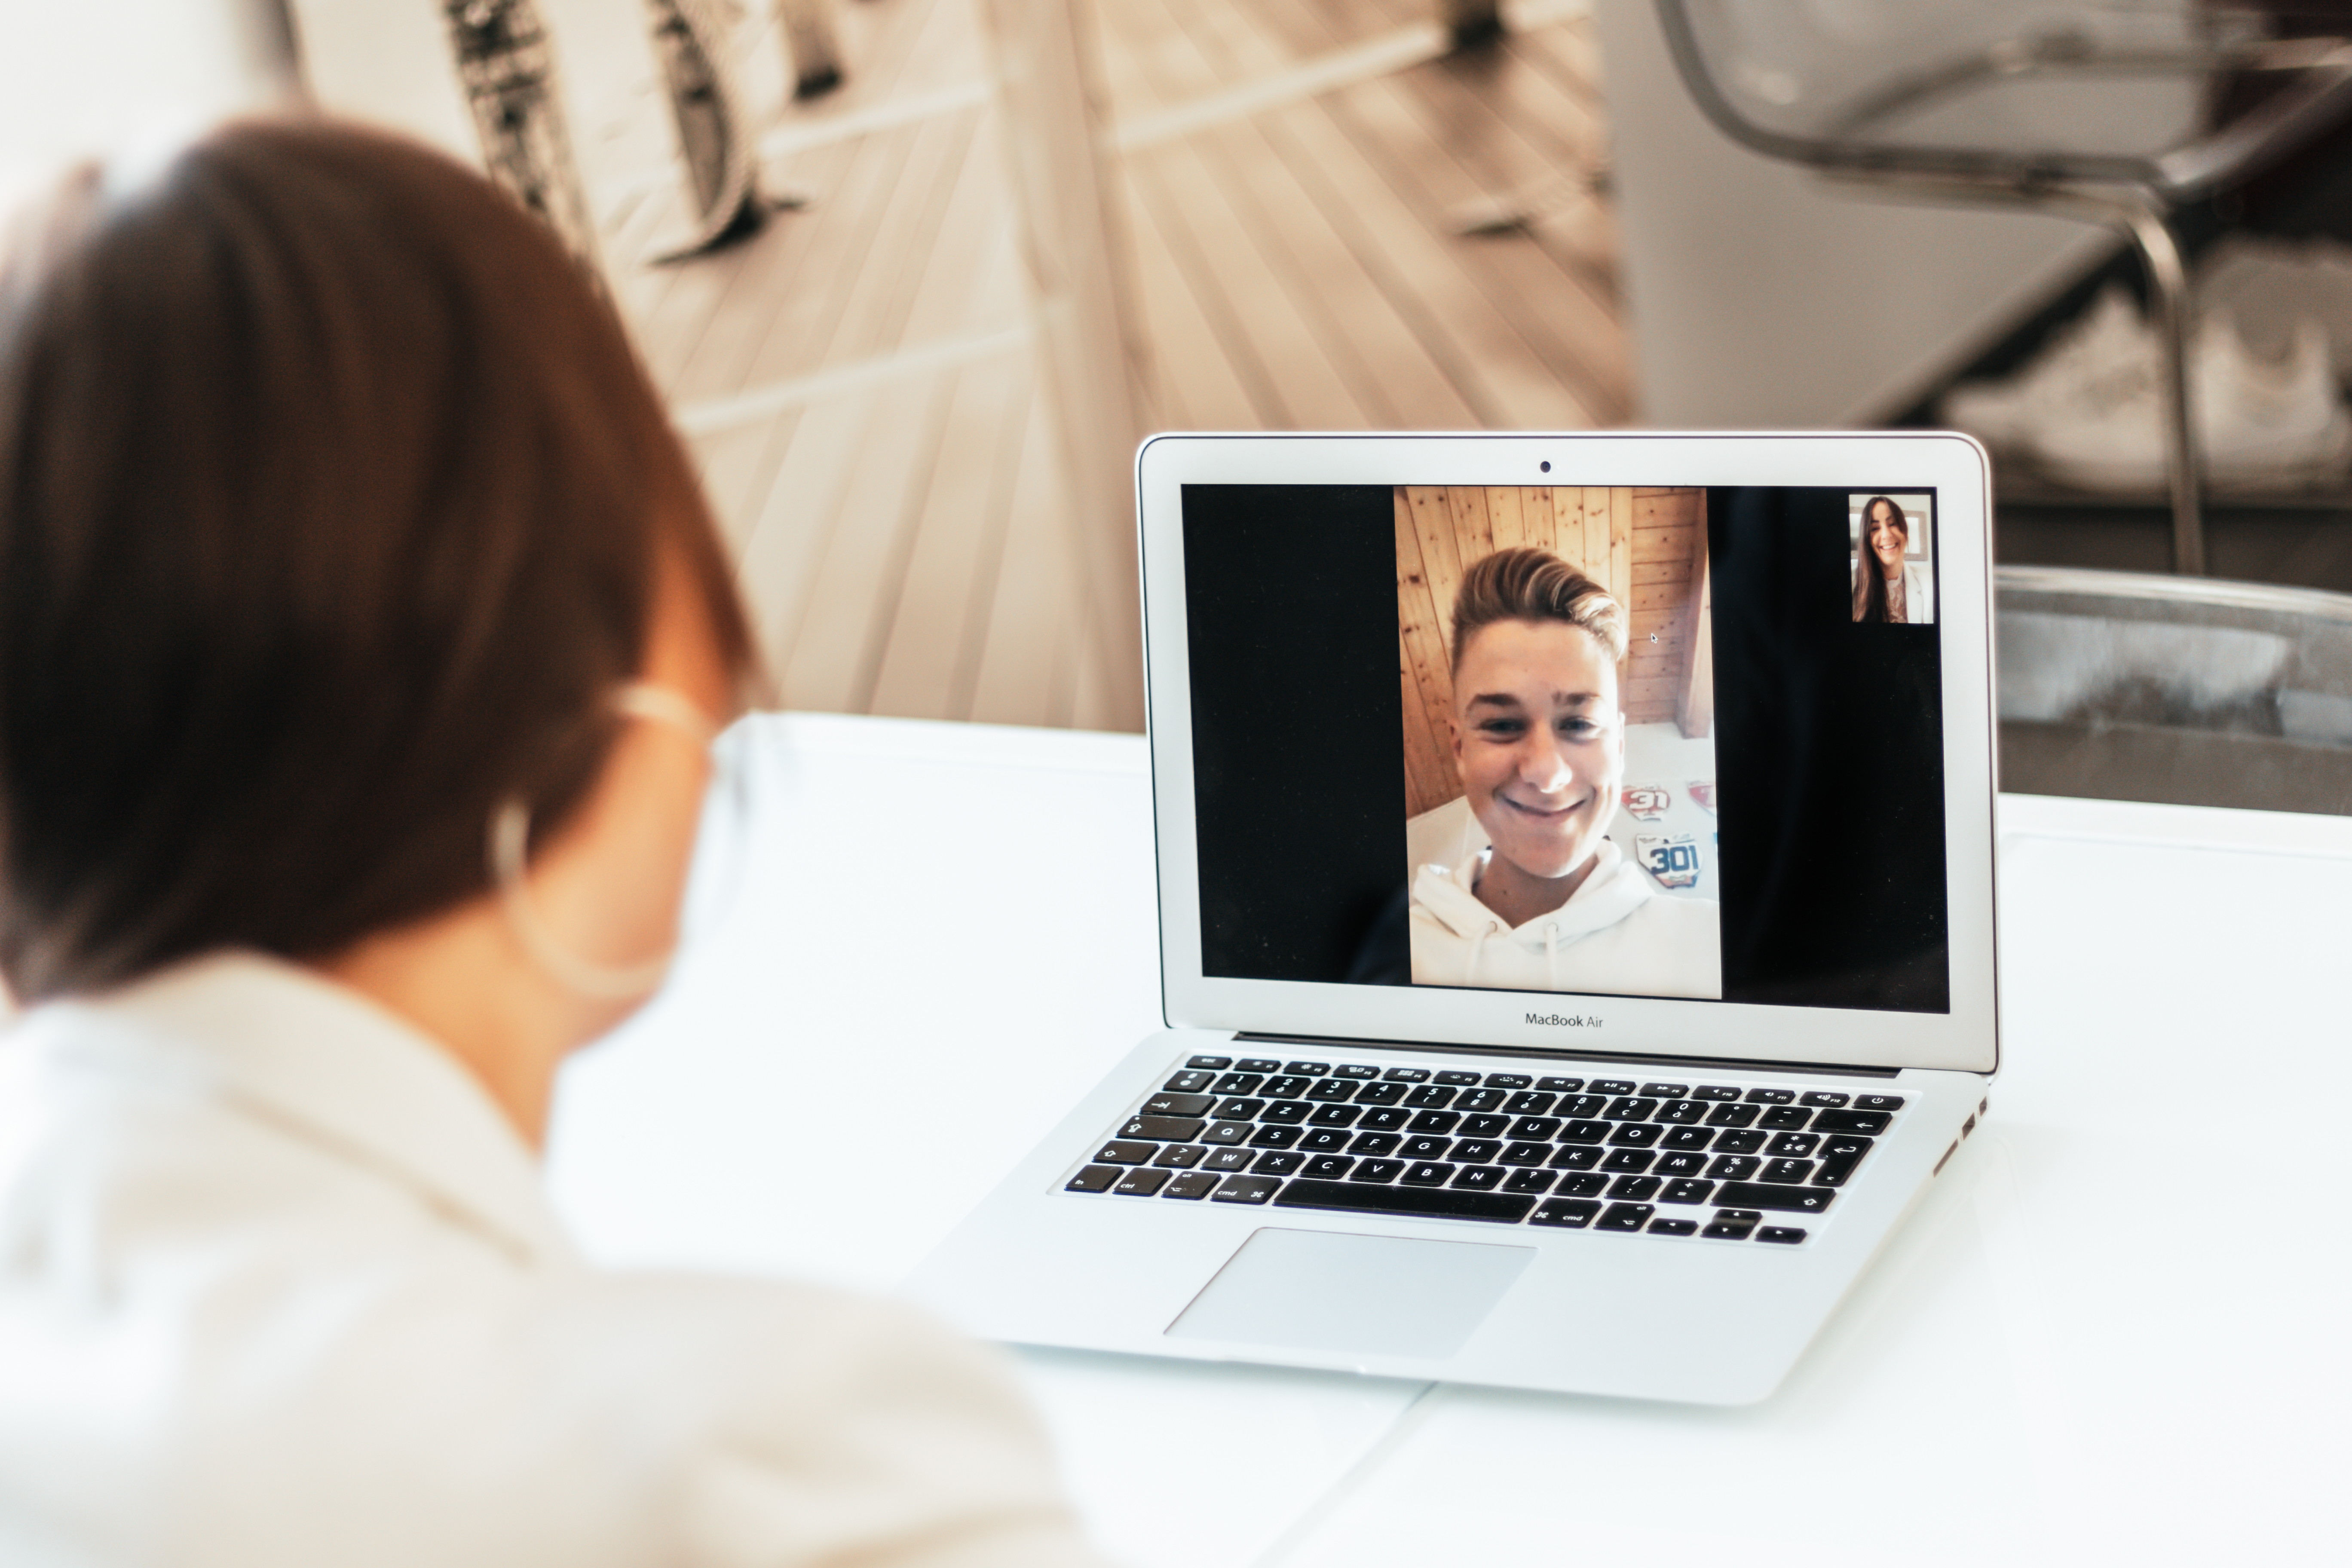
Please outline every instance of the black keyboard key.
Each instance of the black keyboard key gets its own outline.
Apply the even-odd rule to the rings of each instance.
[[[1254,1152],[1242,1148],[1220,1148],[1212,1151],[1202,1163],[1202,1169],[1220,1173],[1234,1173],[1246,1170],[1256,1155]]]
[[[1598,1172],[1570,1173],[1560,1178],[1557,1190],[1559,1195],[1567,1197],[1595,1197],[1604,1192],[1611,1178]]]
[[[1310,1107],[1303,1100],[1287,1100],[1272,1103],[1258,1116],[1259,1122],[1296,1127],[1307,1121],[1310,1114]]]
[[[1541,1166],[1552,1152],[1552,1146],[1544,1142],[1530,1141],[1512,1142],[1503,1148],[1498,1157],[1502,1163],[1512,1166]]]
[[[1766,1226],[1757,1231],[1755,1239],[1759,1242],[1787,1245],[1800,1244],[1807,1238],[1808,1231],[1800,1227]]]
[[[1259,1149],[1289,1149],[1298,1142],[1303,1134],[1303,1130],[1297,1127],[1272,1125],[1260,1125],[1249,1140],[1249,1146]]]
[[[1162,1092],[1148,1099],[1142,1109],[1143,1114],[1157,1116],[1181,1117],[1204,1117],[1214,1104],[1213,1097],[1207,1095]]]
[[[1423,1161],[1408,1165],[1399,1181],[1405,1184],[1414,1186],[1440,1186],[1445,1184],[1456,1168],[1449,1163]]]
[[[1668,1100],[1679,1100],[1688,1095],[1690,1086],[1684,1084],[1654,1082],[1643,1084],[1639,1091],[1643,1096]]]
[[[1160,1142],[1188,1142],[1199,1136],[1207,1122],[1198,1118],[1182,1118],[1150,1115],[1133,1117],[1120,1128],[1118,1136],[1122,1139],[1148,1140]]]
[[[1422,1085],[1412,1089],[1404,1101],[1405,1106],[1416,1109],[1442,1109],[1450,1105],[1459,1091],[1454,1089],[1433,1083]]]
[[[1599,1121],[1574,1121],[1566,1124],[1559,1136],[1562,1143],[1599,1143],[1609,1134],[1610,1123]]]
[[[1347,1149],[1354,1134],[1343,1129],[1330,1128],[1308,1128],[1295,1147],[1306,1154],[1336,1153]]]
[[[1188,1059],[1187,1067],[1193,1069],[1223,1070],[1232,1066],[1232,1058],[1223,1056],[1196,1055]]]
[[[1654,1152],[1639,1149],[1619,1149],[1612,1152],[1601,1166],[1602,1170],[1616,1173],[1640,1173],[1647,1171],[1655,1158]]]
[[[1306,1061],[1295,1061],[1285,1064],[1284,1069],[1285,1073],[1312,1078],[1320,1078],[1330,1070],[1328,1063]]]
[[[1214,1108],[1213,1114],[1220,1120],[1241,1121],[1253,1121],[1265,1110],[1266,1103],[1262,1098],[1231,1097],[1223,1100]]]
[[[1289,1182],[1275,1203],[1279,1206],[1467,1219],[1514,1224],[1525,1218],[1537,1201],[1533,1196],[1450,1188],[1368,1186],[1355,1182],[1322,1182],[1301,1178]]]
[[[1864,1094],[1857,1096],[1854,1104],[1855,1109],[1863,1110],[1893,1112],[1900,1110],[1906,1102],[1903,1096],[1882,1094]]]
[[[1207,1089],[1214,1082],[1214,1074],[1204,1071],[1188,1070],[1176,1073],[1163,1087],[1164,1091],[1173,1093],[1196,1094]]]
[[[1457,1102],[1458,1109],[1467,1112],[1491,1112],[1498,1110],[1510,1097],[1507,1092],[1500,1089],[1480,1088],[1465,1092]]]
[[[1811,1160],[1790,1158],[1770,1159],[1765,1166],[1760,1178],[1765,1183],[1780,1184],[1791,1184],[1804,1183],[1810,1179],[1815,1168]]]
[[[1332,1076],[1339,1079],[1352,1080],[1372,1080],[1379,1077],[1379,1069],[1370,1066],[1357,1064],[1342,1064],[1332,1069]]]
[[[1393,1152],[1402,1140],[1401,1135],[1391,1132],[1359,1132],[1348,1147],[1348,1152],[1360,1155],[1385,1156]]]
[[[1279,1071],[1281,1065],[1278,1059],[1247,1058],[1239,1059],[1234,1065],[1237,1071],[1265,1074]]]
[[[1745,1241],[1761,1219],[1760,1212],[1726,1209],[1718,1211],[1713,1221],[1706,1226],[1701,1234],[1707,1238]]]
[[[1557,1178],[1553,1173],[1539,1169],[1520,1169],[1513,1172],[1505,1183],[1503,1188],[1505,1192],[1539,1194],[1549,1191]]]
[[[1752,1156],[1724,1155],[1714,1160],[1706,1173],[1709,1177],[1720,1180],[1746,1180],[1752,1177],[1761,1163]]]
[[[1524,1090],[1530,1087],[1532,1080],[1528,1075],[1508,1072],[1488,1073],[1483,1081],[1489,1087],[1513,1090]]]
[[[1363,1112],[1360,1107],[1339,1104],[1324,1104],[1317,1107],[1308,1116],[1308,1123],[1316,1127],[1333,1128],[1346,1128],[1353,1126]]]
[[[1743,1098],[1746,1102],[1761,1106],[1785,1104],[1792,1102],[1795,1091],[1784,1089],[1755,1088],[1748,1090]]]
[[[1699,1205],[1706,1203],[1714,1190],[1714,1184],[1705,1180],[1683,1179],[1668,1182],[1661,1194],[1661,1202],[1678,1205]]]
[[[1668,1150],[1696,1151],[1706,1149],[1716,1135],[1713,1130],[1701,1127],[1675,1127],[1661,1140],[1660,1147]]]
[[[1377,1107],[1365,1110],[1358,1125],[1361,1130],[1370,1131],[1402,1131],[1407,1128],[1416,1113],[1400,1108],[1387,1107]]]
[[[1157,1169],[1135,1169],[1128,1172],[1112,1190],[1115,1194],[1127,1195],[1155,1196],[1171,1178],[1172,1173]]]
[[[1255,1095],[1264,1080],[1261,1074],[1240,1072],[1228,1072],[1219,1079],[1211,1091],[1220,1095]]]
[[[1676,1151],[1666,1153],[1654,1168],[1657,1173],[1669,1177],[1695,1177],[1703,1173],[1708,1158],[1704,1152],[1696,1151]]]
[[[1574,1228],[1588,1227],[1600,1211],[1601,1205],[1597,1203],[1575,1199],[1553,1198],[1542,1204],[1529,1220],[1532,1225]]]
[[[1501,1166],[1486,1164],[1468,1164],[1461,1167],[1449,1184],[1454,1188],[1477,1191],[1490,1191],[1500,1187],[1507,1173]]]
[[[1309,1159],[1305,1165],[1303,1173],[1310,1178],[1337,1180],[1346,1178],[1356,1163],[1354,1158],[1339,1155],[1324,1155]]]
[[[1548,1093],[1529,1090],[1513,1093],[1505,1109],[1514,1115],[1546,1117],[1553,1109],[1558,1097]]]
[[[1139,1142],[1112,1141],[1101,1147],[1092,1158],[1095,1163],[1122,1165],[1139,1165],[1149,1163],[1160,1151],[1156,1143]]]
[[[1304,1095],[1314,1080],[1302,1077],[1286,1074],[1268,1078],[1258,1091],[1269,1099],[1285,1100],[1296,1099]]]
[[[1694,1235],[1698,1229],[1697,1222],[1693,1219],[1654,1218],[1647,1227],[1648,1234],[1683,1237]]]
[[[1211,1200],[1214,1202],[1253,1205],[1264,1205],[1270,1201],[1281,1185],[1280,1180],[1275,1177],[1248,1174],[1227,1176]]]
[[[1776,1131],[1791,1131],[1804,1127],[1811,1118],[1813,1112],[1801,1106],[1790,1105],[1773,1107],[1765,1110],[1758,1124],[1762,1128]]]
[[[1595,1079],[1589,1083],[1588,1089],[1592,1094],[1605,1096],[1628,1096],[1636,1093],[1637,1086],[1633,1080]]]
[[[1812,1155],[1821,1141],[1820,1134],[1808,1132],[1787,1132],[1775,1137],[1771,1142],[1769,1152],[1773,1156],[1788,1158],[1807,1158]]]
[[[1481,1083],[1481,1074],[1458,1070],[1448,1070],[1436,1073],[1433,1079],[1434,1083],[1458,1088],[1475,1087]]]
[[[1756,1152],[1763,1147],[1768,1135],[1760,1130],[1728,1130],[1717,1134],[1713,1148],[1719,1153],[1747,1154]]]
[[[1406,1168],[1404,1162],[1398,1159],[1364,1159],[1351,1173],[1349,1179],[1359,1183],[1383,1184],[1393,1183]]]
[[[1583,1087],[1582,1080],[1575,1078],[1551,1076],[1538,1078],[1533,1087],[1544,1091],[1559,1093],[1574,1093]]]
[[[1887,1112],[1863,1110],[1824,1110],[1816,1117],[1814,1126],[1817,1131],[1836,1133],[1852,1133],[1876,1136],[1885,1131],[1891,1119]]]
[[[1066,1184],[1066,1190],[1085,1193],[1101,1193],[1108,1190],[1126,1173],[1116,1165],[1090,1164],[1084,1167]]]
[[[1643,1229],[1654,1215],[1654,1208],[1646,1203],[1619,1202],[1612,1204],[1602,1214],[1595,1228],[1605,1230],[1637,1232]]]
[[[1663,1184],[1658,1177],[1643,1175],[1624,1175],[1617,1178],[1608,1190],[1608,1195],[1614,1198],[1634,1201],[1646,1201],[1656,1195]]]
[[[1354,1103],[1368,1106],[1393,1106],[1402,1100],[1407,1090],[1406,1085],[1388,1082],[1367,1082],[1359,1089],[1353,1098]]]
[[[1690,1098],[1705,1101],[1737,1101],[1740,1091],[1734,1087],[1700,1085],[1691,1091]]]
[[[1549,1167],[1557,1170],[1590,1170],[1598,1165],[1603,1156],[1603,1151],[1595,1145],[1561,1145],[1556,1147],[1548,1163]]]
[[[1409,1131],[1417,1133],[1441,1135],[1452,1132],[1462,1118],[1458,1112],[1433,1110],[1424,1110],[1414,1113],[1409,1125]]]
[[[1293,1152],[1269,1152],[1260,1155],[1250,1167],[1253,1174],[1286,1176],[1297,1172],[1305,1161],[1305,1155]]]
[[[1659,1122],[1673,1125],[1695,1124],[1703,1121],[1708,1109],[1706,1102],[1687,1099],[1677,1099],[1662,1105],[1653,1119]]]
[[[1464,1117],[1460,1129],[1462,1135],[1480,1137],[1505,1137],[1513,1119],[1500,1114],[1475,1114]]]
[[[1520,1116],[1511,1126],[1508,1135],[1514,1139],[1531,1140],[1548,1142],[1554,1138],[1563,1124],[1559,1118],[1546,1116]]]
[[[1832,1135],[1822,1146],[1820,1168],[1814,1179],[1815,1184],[1832,1187],[1843,1186],[1874,1144],[1874,1140],[1857,1135]]]
[[[1160,1194],[1163,1198],[1190,1200],[1197,1201],[1205,1197],[1217,1186],[1220,1178],[1204,1172],[1192,1172],[1176,1176]]]
[[[1800,1104],[1817,1109],[1843,1109],[1850,1103],[1851,1096],[1845,1093],[1831,1091],[1808,1091],[1800,1096]]]
[[[1323,1102],[1345,1101],[1354,1093],[1354,1086],[1349,1081],[1339,1078],[1328,1077],[1318,1079],[1305,1097],[1311,1101]]]
[[[1503,1146],[1499,1141],[1482,1139],[1462,1139],[1455,1142],[1453,1158],[1460,1162],[1470,1163],[1486,1163],[1495,1162]]]
[[[1646,1121],[1660,1103],[1657,1100],[1628,1096],[1620,1097],[1612,1102],[1604,1113],[1610,1120],[1627,1121]]]
[[[1555,1108],[1557,1114],[1568,1119],[1591,1119],[1600,1117],[1609,1104],[1609,1096],[1588,1093],[1565,1100]]]
[[[1399,1151],[1400,1156],[1409,1161],[1434,1161],[1445,1159],[1452,1147],[1453,1141],[1448,1138],[1424,1135],[1406,1138]]]
[[[1419,1084],[1428,1081],[1432,1075],[1428,1069],[1411,1068],[1391,1068],[1382,1076],[1385,1081],[1404,1084]]]
[[[1717,1194],[1717,1202],[1722,1205],[1777,1211],[1817,1214],[1824,1212],[1837,1195],[1833,1190],[1816,1187],[1773,1185],[1738,1181],[1726,1182]]]
[[[1622,1123],[1616,1126],[1609,1136],[1608,1142],[1612,1146],[1643,1148],[1654,1147],[1661,1139],[1665,1130],[1654,1123]]]
[[[1171,1144],[1162,1148],[1151,1163],[1157,1167],[1178,1170],[1189,1170],[1200,1164],[1208,1152],[1204,1147],[1189,1144]]]
[[[1212,1145],[1229,1145],[1241,1143],[1246,1140],[1254,1130],[1248,1122],[1226,1121],[1214,1123],[1200,1135],[1199,1142]]]
[[[1724,1103],[1717,1106],[1707,1117],[1706,1125],[1718,1128],[1744,1128],[1749,1126],[1759,1113],[1760,1108],[1749,1105]]]

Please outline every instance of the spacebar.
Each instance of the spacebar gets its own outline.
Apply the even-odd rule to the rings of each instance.
[[[1513,1223],[1523,1220],[1538,1200],[1530,1195],[1420,1187],[1397,1187],[1328,1180],[1295,1179],[1287,1183],[1274,1200],[1275,1205]]]

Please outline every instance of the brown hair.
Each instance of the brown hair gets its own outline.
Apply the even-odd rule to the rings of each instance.
[[[1629,633],[1623,608],[1604,588],[1558,555],[1534,547],[1511,547],[1493,552],[1466,569],[1455,597],[1453,612],[1453,670],[1455,675],[1472,635],[1488,625],[1506,620],[1568,622],[1591,635],[1617,662],[1625,658]]]
[[[1870,542],[1875,524],[1873,514],[1882,503],[1891,510],[1890,525],[1904,538],[1907,549],[1909,531],[1907,519],[1901,506],[1886,495],[1872,496],[1862,511],[1855,562],[1855,576],[1853,597],[1853,619],[1859,623],[1885,624],[1890,619],[1891,608],[1885,574]]]
[[[684,452],[611,309],[544,228],[478,176],[417,145],[344,126],[254,122],[216,131],[128,191],[93,166],[64,177],[0,248],[0,971],[26,1000],[107,987],[200,952],[237,946],[307,959],[451,907],[487,889],[486,823],[502,800],[520,799],[543,836],[586,796],[618,726],[609,699],[641,666],[657,567],[681,568],[699,589],[720,654],[741,679],[754,654],[724,553]]]

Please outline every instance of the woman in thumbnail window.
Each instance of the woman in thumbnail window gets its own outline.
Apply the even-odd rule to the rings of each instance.
[[[1922,625],[1933,622],[1933,597],[1923,563],[1907,561],[1908,528],[1902,508],[1888,496],[1875,496],[1866,503],[1854,563],[1852,608],[1855,623]]]
[[[1619,704],[1618,670],[1628,639],[1623,609],[1602,588],[1559,557],[1542,550],[1513,547],[1486,556],[1465,573],[1454,609],[1452,747],[1470,808],[1490,842],[1455,866],[1424,865],[1414,873],[1410,921],[1413,981],[1423,984],[1608,994],[1717,997],[1721,992],[1717,908],[1713,901],[1663,897],[1605,834],[1618,808],[1624,761],[1624,718]]]

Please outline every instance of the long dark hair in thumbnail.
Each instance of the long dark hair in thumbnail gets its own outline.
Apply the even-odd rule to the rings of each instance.
[[[1857,543],[1853,603],[1853,618],[1856,623],[1886,624],[1890,617],[1885,575],[1872,543],[1879,507],[1886,508],[1885,522],[1904,539],[1907,550],[1908,526],[1901,507],[1888,496],[1873,496],[1864,509]]]

